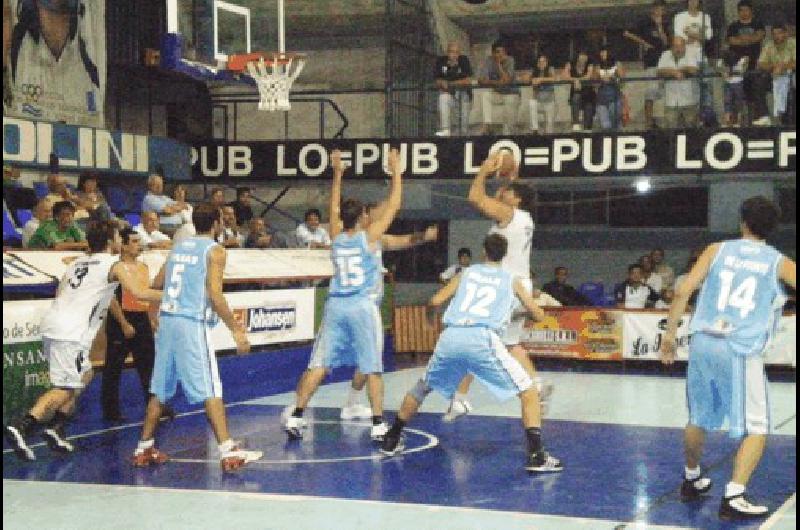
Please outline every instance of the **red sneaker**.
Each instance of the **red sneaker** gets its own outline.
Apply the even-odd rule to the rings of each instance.
[[[136,467],[147,467],[153,464],[158,465],[163,464],[169,460],[168,454],[162,452],[154,447],[149,447],[139,454],[135,453],[132,459],[132,464]]]
[[[235,471],[243,467],[246,463],[255,461],[259,459],[263,456],[263,452],[259,451],[246,450],[237,446],[230,451],[222,454],[220,461],[220,465],[224,473],[227,472]]]

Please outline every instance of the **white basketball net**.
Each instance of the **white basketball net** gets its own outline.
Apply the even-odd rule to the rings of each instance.
[[[291,107],[289,99],[291,86],[301,72],[306,61],[304,56],[288,57],[288,61],[284,63],[277,61],[280,57],[275,55],[271,64],[266,64],[263,57],[256,61],[247,62],[248,72],[256,82],[260,95],[258,110],[275,111],[289,111]]]

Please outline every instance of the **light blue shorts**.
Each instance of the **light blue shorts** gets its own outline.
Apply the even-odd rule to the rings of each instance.
[[[530,388],[533,384],[532,380],[521,364],[512,356],[496,333],[486,328],[478,327],[449,327],[444,330],[440,336],[426,371],[425,378],[427,385],[447,398],[451,398],[464,376],[470,373],[477,377],[499,400],[506,400]]]
[[[163,404],[174,396],[179,382],[188,401],[192,404],[205,401],[209,399],[222,397],[222,389],[215,352],[210,337],[210,328],[206,322],[175,315],[166,315],[161,313],[155,339],[155,359],[150,390]]]
[[[383,327],[379,309],[374,300],[367,297],[351,296],[349,297],[329,297],[325,305],[323,319],[312,353],[309,368],[318,368],[322,367],[330,369],[342,366],[356,366],[364,374],[383,373]]]
[[[690,424],[709,430],[723,430],[727,419],[730,436],[736,438],[749,434],[767,435],[770,428],[769,404],[763,356],[744,357],[735,355],[727,340],[702,333],[696,333],[691,336],[687,381],[687,396]]]

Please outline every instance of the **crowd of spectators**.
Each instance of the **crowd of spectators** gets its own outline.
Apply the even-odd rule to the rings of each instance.
[[[787,23],[775,23],[768,34],[765,25],[759,20],[752,0],[740,0],[737,5],[738,18],[716,39],[721,45],[715,46],[715,22],[709,14],[702,11],[700,0],[686,0],[682,9],[670,18],[664,0],[655,0],[647,16],[624,33],[624,37],[641,48],[641,73],[626,82],[626,70],[610,47],[604,44],[591,50],[579,46],[574,57],[564,64],[553,64],[548,54],[537,50],[531,64],[519,65],[502,40],[491,46],[491,54],[475,73],[470,60],[455,42],[449,43],[446,54],[436,61],[435,79],[439,94],[439,135],[479,133],[486,134],[500,128],[504,135],[513,132],[556,133],[559,92],[554,88],[559,84],[570,84],[567,107],[571,109],[570,123],[574,131],[621,128],[631,120],[625,83],[644,82],[644,127],[656,128],[655,103],[663,100],[665,116],[661,126],[668,128],[724,125],[735,126],[751,124],[759,126],[794,122],[796,44],[792,29]],[[712,79],[724,78],[723,116],[718,120],[713,94]],[[532,87],[532,97],[522,102],[520,86]],[[472,117],[475,129],[469,128],[472,105],[479,106]]]

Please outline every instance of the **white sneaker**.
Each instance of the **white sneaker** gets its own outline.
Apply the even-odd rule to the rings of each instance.
[[[740,520],[763,517],[769,513],[769,507],[754,504],[743,494],[729,498],[723,498],[721,502],[719,513],[719,517],[724,520]]]
[[[470,413],[473,409],[472,405],[467,400],[459,399],[453,399],[448,410],[443,417],[443,421],[447,422],[451,422]]]
[[[307,428],[307,423],[305,419],[292,416],[289,416],[283,423],[285,432],[293,439],[298,439],[302,438],[302,430]]]
[[[389,426],[385,421],[377,425],[373,425],[371,429],[371,439],[374,441],[383,441],[384,437],[389,430]]]
[[[342,420],[365,419],[369,419],[372,415],[372,408],[362,404],[357,404],[349,407],[344,407],[341,409],[340,418]]]
[[[753,120],[752,125],[761,127],[764,126],[771,126],[772,124],[771,120],[768,116],[764,116],[754,121]]]
[[[440,130],[435,132],[435,135],[438,137],[448,137],[451,135],[450,130],[444,129],[445,130]]]
[[[280,416],[282,424],[285,424],[286,420],[291,416],[295,408],[295,404],[290,404],[285,407],[282,411],[281,416]]]
[[[223,471],[228,472],[237,470],[248,463],[259,460],[263,455],[263,451],[255,451],[242,449],[238,446],[234,446],[233,449],[222,454],[220,460],[220,464]]]

